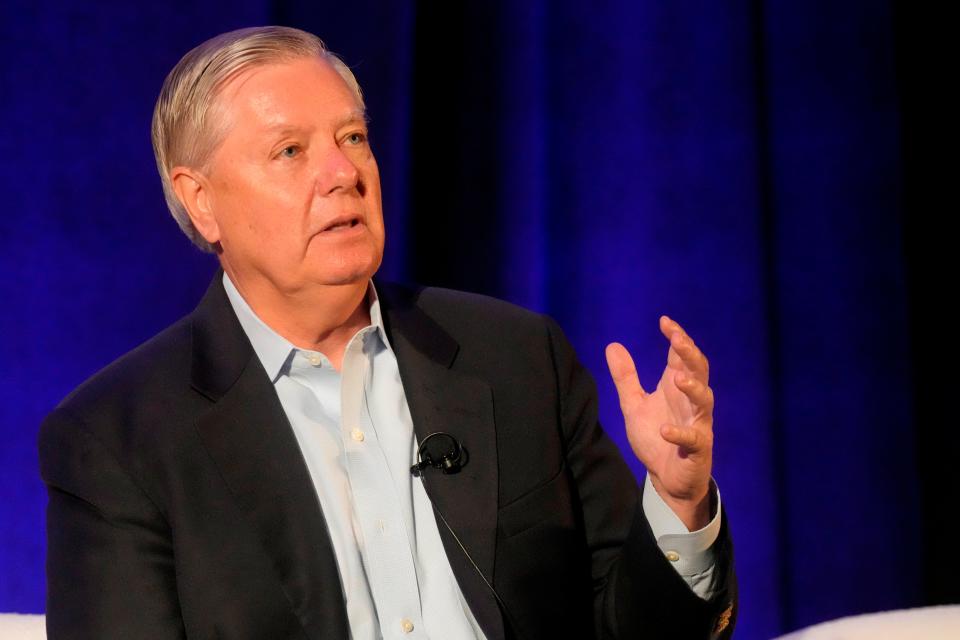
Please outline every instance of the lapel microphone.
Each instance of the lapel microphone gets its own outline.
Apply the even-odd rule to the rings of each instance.
[[[456,438],[445,432],[436,432],[428,435],[418,447],[417,456],[418,461],[410,469],[412,475],[419,478],[427,468],[439,469],[444,475],[458,473],[463,465],[463,457],[464,449]],[[428,448],[428,444],[435,439],[432,447]]]
[[[468,460],[469,453],[455,437],[445,432],[435,432],[428,435],[418,447],[417,456],[418,462],[411,467],[411,475],[422,478],[424,470],[431,468],[440,470],[444,474],[458,473]],[[513,632],[512,638],[523,638],[506,604],[491,583],[483,573],[445,517],[438,505],[430,498],[434,508],[434,512],[452,537],[470,564],[498,604],[505,618],[505,630]],[[435,439],[432,447],[434,454],[426,445]],[[437,450],[441,451],[437,457]]]

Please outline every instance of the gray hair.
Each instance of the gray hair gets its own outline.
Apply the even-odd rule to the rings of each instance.
[[[328,62],[341,76],[355,95],[362,109],[364,104],[361,90],[355,76],[342,60],[327,50],[323,42],[313,34],[294,28],[274,26],[240,29],[219,35],[204,42],[186,54],[166,77],[155,107],[151,129],[153,147],[166,201],[171,214],[187,237],[202,250],[213,253],[214,249],[198,232],[172,187],[169,171],[176,166],[204,168],[226,133],[224,124],[208,120],[210,112],[224,86],[237,75],[253,67],[305,57],[315,56]]]

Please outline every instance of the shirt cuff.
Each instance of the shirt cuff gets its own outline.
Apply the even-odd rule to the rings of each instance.
[[[644,487],[642,505],[644,513],[659,547],[664,554],[681,576],[689,578],[711,569],[715,563],[715,554],[712,546],[719,536],[721,524],[721,505],[719,492],[715,482],[711,479],[710,490],[713,494],[711,505],[716,504],[716,511],[711,521],[700,530],[690,532],[680,519],[660,497],[647,474]]]

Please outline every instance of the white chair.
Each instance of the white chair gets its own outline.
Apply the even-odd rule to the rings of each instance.
[[[782,636],[776,640],[960,640],[960,605],[949,605],[890,611],[853,616],[825,622]]]
[[[41,615],[25,614],[13,614],[1,613],[0,618],[0,640],[46,640],[45,617]]]

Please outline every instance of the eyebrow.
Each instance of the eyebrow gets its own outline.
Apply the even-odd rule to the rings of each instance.
[[[370,123],[365,109],[354,109],[344,117],[336,121],[336,128],[338,129],[344,126],[358,121],[363,123],[365,127]]]
[[[365,127],[370,123],[365,109],[355,109],[335,121],[334,125],[334,129],[339,129],[347,125],[357,122],[362,122]],[[265,132],[271,134],[285,135],[304,131],[304,128],[284,123],[276,123],[265,127]]]
[[[302,127],[294,126],[283,123],[279,123],[277,124],[269,125],[263,129],[266,134],[275,134],[281,137],[291,134],[300,133],[306,130]]]

